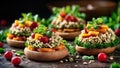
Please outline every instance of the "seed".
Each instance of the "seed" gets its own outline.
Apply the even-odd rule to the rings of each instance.
[[[75,65],[75,67],[78,67],[78,65]]]
[[[65,59],[66,63],[68,60],[69,59]]]
[[[81,56],[77,55],[76,58],[79,58]]]
[[[113,56],[109,56],[111,57],[108,59],[113,60],[114,59]]]
[[[87,62],[83,62],[84,66],[85,65],[89,64]]]
[[[63,63],[63,60],[60,60],[60,63]]]

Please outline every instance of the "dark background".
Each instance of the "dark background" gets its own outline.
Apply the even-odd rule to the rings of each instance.
[[[1,0],[0,3],[0,20],[4,19],[11,23],[12,22],[16,19],[19,19],[17,18],[21,17],[21,13],[25,13],[32,12],[34,14],[40,14],[38,15],[42,18],[47,18],[52,14],[50,10],[48,9],[47,4],[50,3],[58,1],[65,1],[63,0]],[[67,1],[73,1],[71,0],[64,0]],[[115,1],[117,2],[117,0],[112,0]]]

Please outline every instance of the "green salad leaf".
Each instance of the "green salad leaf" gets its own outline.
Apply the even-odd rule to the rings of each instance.
[[[15,54],[19,55],[23,55],[25,53],[21,50],[20,50],[15,53]]]
[[[38,26],[36,29],[35,28],[33,32],[35,33],[46,34],[47,28],[46,26],[42,25]]]
[[[100,49],[110,47],[117,46],[119,43],[118,37],[115,37],[115,40],[109,43],[100,43],[102,44],[96,43],[92,44],[91,42],[88,42],[85,44],[78,40],[78,37],[76,37],[74,41],[74,43],[78,45],[79,46],[84,47],[88,49],[99,48]]]

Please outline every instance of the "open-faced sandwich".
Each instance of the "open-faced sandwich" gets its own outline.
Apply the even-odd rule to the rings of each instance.
[[[103,20],[101,18],[97,18],[96,20],[94,17],[92,21],[87,23],[87,26],[83,29],[85,30],[82,30],[80,35],[78,36],[80,37],[76,37],[75,41],[76,45],[76,49],[79,53],[83,54],[87,54],[89,55],[93,54],[93,55],[97,54],[101,52],[108,53],[112,53],[115,49],[118,44],[118,39],[114,33],[111,28],[107,27],[109,26],[103,24]]]
[[[52,21],[51,24],[53,27],[54,28],[58,31],[56,33],[58,34],[65,39],[73,39],[81,33],[79,32],[83,29],[84,23],[85,22],[83,18],[80,18],[81,13],[79,13],[79,7],[77,6],[72,6],[71,8],[67,6],[66,8],[65,6],[64,10],[62,7],[61,11],[59,7],[59,12],[58,13]],[[69,10],[66,9],[70,8],[69,9]],[[57,12],[57,7],[56,10]],[[55,12],[55,9],[54,10]]]
[[[23,14],[23,18],[18,19],[20,20],[15,20],[11,27],[10,26],[9,33],[7,35],[7,40],[6,38],[8,45],[15,47],[25,47],[25,44],[24,46],[27,37],[30,36],[33,30],[34,29],[40,24],[36,21],[34,20],[38,18],[38,15],[35,15],[36,18],[33,20],[32,17],[33,17],[31,13],[27,13],[29,14]]]
[[[31,35],[31,36],[28,37],[26,43],[26,49],[25,47],[24,52],[27,57],[27,58],[32,59],[38,61],[52,61],[61,59],[67,56],[68,54],[68,48],[67,50],[66,45],[63,41],[62,37],[61,37],[58,35],[53,31],[51,30],[53,29],[48,29],[48,28],[42,25],[39,26],[35,29]]]

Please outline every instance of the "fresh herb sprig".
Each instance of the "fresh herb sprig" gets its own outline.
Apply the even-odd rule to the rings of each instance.
[[[96,18],[98,19],[92,18],[92,21],[88,21],[87,25],[87,29],[91,28],[92,26],[94,29],[98,29],[99,25],[103,24],[103,19],[101,18]]]
[[[37,22],[40,22],[41,21],[38,14],[33,15],[30,11],[29,13],[24,13],[20,14],[22,15],[22,18],[19,18],[20,22],[23,23],[24,23],[25,20]]]

